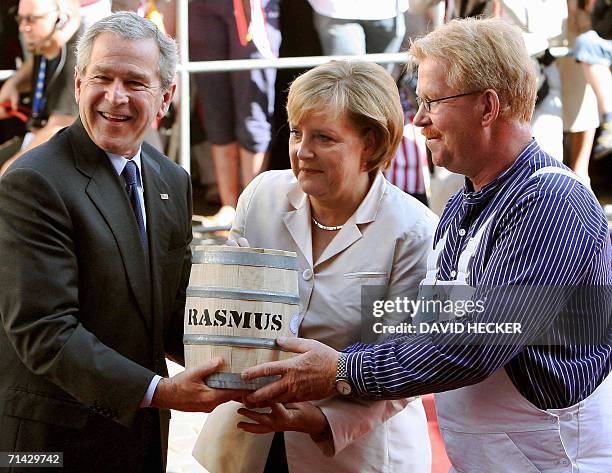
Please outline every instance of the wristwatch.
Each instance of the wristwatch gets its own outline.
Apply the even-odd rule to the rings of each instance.
[[[341,353],[338,359],[337,365],[337,369],[335,381],[335,386],[338,393],[344,396],[347,396],[351,394],[353,389],[349,381],[346,367],[347,357],[347,353]]]

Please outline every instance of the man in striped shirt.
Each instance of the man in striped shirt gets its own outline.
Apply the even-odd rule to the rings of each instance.
[[[244,377],[280,374],[283,378],[248,397],[253,403],[303,401],[340,394],[372,399],[391,399],[435,392],[440,427],[455,472],[612,472],[612,323],[612,250],[607,222],[594,195],[567,168],[541,150],[528,128],[535,102],[536,82],[519,30],[498,19],[452,21],[412,44],[411,52],[419,66],[418,92],[420,106],[414,123],[422,128],[435,164],[466,176],[465,188],[449,200],[440,222],[422,290],[472,288],[473,300],[482,299],[483,311],[472,310],[464,319],[463,332],[446,335],[423,333],[390,340],[378,345],[357,344],[340,353],[312,340],[280,340],[281,347],[303,354],[294,358],[245,370]],[[495,328],[520,327],[510,335]],[[485,334],[468,333],[480,328]]]

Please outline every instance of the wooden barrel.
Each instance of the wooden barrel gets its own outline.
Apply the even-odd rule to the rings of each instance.
[[[296,254],[292,252],[254,248],[241,248],[225,246],[197,246],[193,252],[193,262],[187,294],[184,323],[184,339],[186,368],[195,367],[218,355],[226,361],[221,371],[206,378],[206,385],[217,388],[256,389],[272,381],[277,377],[260,378],[246,383],[240,377],[240,373],[246,368],[265,362],[289,358],[292,354],[281,350],[274,340],[280,336],[295,336],[299,323],[298,267]]]

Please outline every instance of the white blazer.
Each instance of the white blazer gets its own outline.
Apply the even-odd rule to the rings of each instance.
[[[366,197],[321,255],[318,261],[312,261],[311,218],[309,199],[300,187],[291,170],[265,172],[254,179],[240,196],[230,237],[246,237],[251,246],[296,251],[300,267],[299,286],[301,305],[299,336],[318,340],[338,350],[360,341],[361,317],[360,305],[362,284],[386,284],[388,296],[405,295],[406,286],[417,288],[426,271],[426,259],[431,247],[438,218],[423,205],[388,182],[379,171]],[[333,434],[333,442],[316,444],[309,435],[296,432],[285,432],[288,465],[291,473],[310,472],[411,473],[430,472],[431,456],[425,413],[420,399],[376,402],[348,400],[337,397],[317,403],[327,418]]]

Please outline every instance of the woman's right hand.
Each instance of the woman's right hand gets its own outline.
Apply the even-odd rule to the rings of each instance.
[[[239,237],[236,239],[231,238],[233,237],[229,237],[227,241],[224,243],[228,246],[241,247],[250,247],[250,245],[247,239],[243,237]]]
[[[255,422],[239,422],[237,427],[247,432],[255,434],[264,434],[272,432],[293,431],[305,433],[312,435],[319,435],[329,429],[327,420],[321,409],[309,402],[301,402],[287,404],[275,403],[271,405],[271,412],[265,413],[245,408],[238,409],[238,414],[242,415]]]

